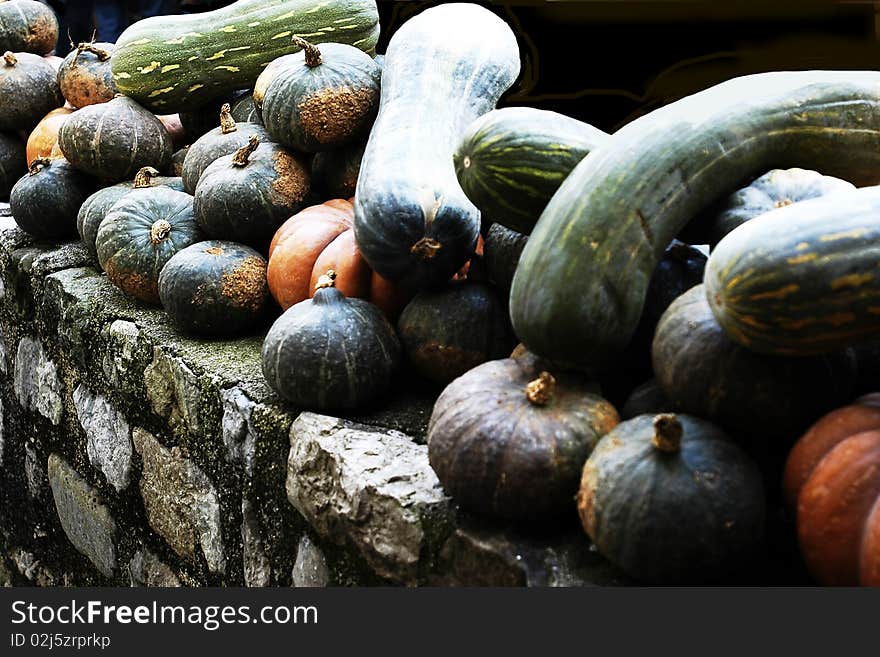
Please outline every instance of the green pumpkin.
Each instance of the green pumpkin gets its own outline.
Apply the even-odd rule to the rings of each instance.
[[[59,28],[55,13],[47,4],[33,0],[16,0],[7,2],[0,2],[0,43],[4,49],[19,52],[26,52],[38,55],[47,55],[55,49],[59,34]]]
[[[7,200],[12,187],[19,178],[27,172],[28,168],[26,157],[26,145],[17,135],[0,133],[0,200]]]
[[[269,292],[266,277],[267,262],[257,251],[243,245],[228,241],[210,240],[190,245],[173,255],[163,268],[159,277],[159,294],[163,307],[178,327],[184,332],[212,336],[231,336],[252,330],[259,325],[269,302]]]
[[[304,49],[280,69],[266,90],[262,105],[262,117],[267,130],[274,140],[290,148],[303,152],[316,152],[336,148],[366,134],[376,116],[379,104],[381,71],[371,57],[356,47],[344,44],[330,43],[321,45],[321,49],[299,38],[298,44]]]
[[[234,120],[241,123],[246,122],[262,125],[262,117],[260,111],[255,105],[254,98],[252,93],[248,93],[231,104],[231,115]]]
[[[7,52],[0,59],[0,131],[31,131],[50,110],[60,107],[64,101],[57,82],[55,68],[43,57],[24,52],[15,53]]]
[[[95,188],[93,180],[73,167],[63,158],[37,158],[31,164],[29,171],[13,187],[10,193],[10,205],[13,216],[21,229],[39,239],[61,240],[75,235],[77,214],[81,206]]]
[[[150,187],[145,189],[132,190],[113,205],[100,225],[96,240],[96,248],[99,262],[111,282],[129,296],[154,305],[159,305],[158,279],[162,268],[175,253],[195,242],[201,241],[202,237],[194,218],[192,197],[187,194],[164,187]]]

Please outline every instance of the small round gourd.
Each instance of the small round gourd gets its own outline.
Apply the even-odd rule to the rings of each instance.
[[[0,200],[7,200],[12,187],[28,170],[25,145],[17,135],[12,134],[0,133]]]
[[[54,12],[47,4],[33,0],[17,0],[9,2],[0,2],[0,43],[6,49],[17,52],[25,52],[37,55],[47,55],[55,49],[59,34],[59,26]]]
[[[0,131],[30,131],[49,111],[62,105],[63,101],[56,77],[56,72],[50,63],[40,56],[24,52],[15,53],[7,51],[0,59]]]
[[[600,438],[614,428],[620,420],[613,406],[595,393],[589,382],[576,375],[553,374],[543,369],[544,363],[532,356],[486,362],[447,385],[435,404],[428,429],[428,451],[430,463],[446,492],[462,507],[476,512],[507,519],[550,519],[574,510],[573,502],[583,464]]]
[[[231,155],[219,157],[205,169],[199,180],[194,197],[194,206],[196,218],[204,233],[209,237],[240,242],[259,248],[264,248],[281,224],[292,215],[302,209],[309,190],[310,173],[302,159],[276,144],[269,143],[261,144],[258,135],[251,134],[248,143]]]
[[[32,162],[35,158],[51,157],[57,144],[60,127],[75,110],[67,107],[61,107],[52,110],[41,119],[31,132],[27,140],[27,163]]]
[[[707,583],[727,579],[742,569],[760,546],[763,535],[765,503],[762,479],[757,467],[722,431],[706,421],[686,415],[642,415],[619,424],[599,442],[584,466],[577,502],[582,525],[600,553],[632,577],[652,583]]]
[[[365,301],[345,297],[334,285],[335,271],[320,278],[313,298],[303,301],[288,309],[273,325],[267,335],[262,348],[262,368],[265,379],[273,390],[296,407],[324,411],[353,409],[364,406],[384,394],[390,385],[400,359],[400,346],[392,326],[377,307]]]
[[[81,206],[94,189],[94,181],[74,168],[63,158],[38,158],[31,163],[29,170],[15,185],[10,193],[10,205],[13,216],[21,229],[39,239],[58,240],[76,235],[76,217]]]
[[[58,82],[64,98],[75,108],[81,108],[90,105],[109,102],[118,92],[110,66],[110,58],[115,48],[115,44],[100,42],[102,43],[81,43],[66,56],[58,71]]]
[[[233,242],[210,240],[191,245],[174,254],[163,268],[159,277],[159,294],[163,307],[178,327],[188,333],[215,336],[232,336],[251,330],[259,324],[270,299],[266,282],[266,260],[254,249]]]
[[[59,130],[59,145],[66,158],[76,167],[102,180],[117,182],[131,179],[144,166],[152,166],[164,171],[170,163],[172,155],[171,139],[165,127],[157,117],[127,97],[118,96],[108,102],[84,107],[68,117]]]
[[[290,148],[304,152],[315,152],[336,148],[367,133],[378,112],[381,71],[371,57],[359,49],[346,44],[330,43],[321,44],[321,49],[296,36],[293,41],[302,47],[302,51],[295,54],[296,60],[282,67],[267,88],[262,104],[262,114],[264,125],[274,140]]]

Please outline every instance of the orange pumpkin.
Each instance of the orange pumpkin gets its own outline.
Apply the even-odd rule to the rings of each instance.
[[[312,296],[319,277],[331,269],[337,271],[336,286],[345,296],[365,299],[380,307],[389,317],[396,318],[415,293],[383,278],[371,270],[357,248],[352,227],[354,209],[350,200],[334,199],[322,204],[306,208],[289,219],[277,230],[270,245],[267,275],[270,293],[284,310]]]
[[[41,120],[27,138],[26,155],[28,163],[33,162],[35,158],[46,157],[52,157],[53,147],[57,144],[59,128],[75,110],[65,107],[61,107],[51,111]]]
[[[797,512],[798,537],[802,554],[813,576],[823,585],[866,586],[880,586],[880,392],[859,399],[852,405],[833,411],[814,424],[792,449],[785,467],[784,490],[786,500]]]

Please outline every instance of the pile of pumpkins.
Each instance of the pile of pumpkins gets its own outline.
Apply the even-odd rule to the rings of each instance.
[[[429,459],[447,493],[467,511],[523,524],[566,523],[576,513],[600,553],[640,582],[721,582],[747,573],[764,547],[768,510],[780,499],[794,517],[805,563],[819,583],[880,585],[880,399],[854,397],[877,387],[880,370],[880,274],[874,211],[880,203],[880,139],[871,129],[880,117],[880,72],[769,73],[731,80],[641,117],[612,135],[575,119],[530,107],[496,107],[520,73],[519,47],[509,26],[488,9],[460,2],[430,8],[408,21],[392,36],[385,55],[375,55],[379,18],[373,0],[273,3],[243,0],[206,15],[147,19],[130,27],[115,44],[81,44],[61,63],[47,58],[55,39],[27,40],[46,17],[32,0],[8,0],[0,12],[15,4],[31,26],[0,20],[0,46],[10,44],[0,69],[0,198],[8,194],[18,226],[41,240],[79,239],[112,283],[134,299],[163,307],[182,331],[211,338],[267,330],[262,369],[268,384],[295,408],[341,412],[382,404],[405,362],[442,389],[429,422]]]

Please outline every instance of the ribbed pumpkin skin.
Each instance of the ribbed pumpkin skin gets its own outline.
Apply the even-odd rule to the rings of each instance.
[[[251,135],[256,135],[262,143],[271,143],[271,138],[264,128],[260,125],[248,123],[235,123],[235,129],[224,133],[222,127],[215,127],[197,139],[190,147],[185,157],[181,174],[186,192],[194,194],[200,178],[209,165],[219,158],[231,154],[248,144]]]
[[[264,66],[278,57],[299,50],[289,38],[294,34],[316,42],[335,41],[351,44],[365,51],[373,50],[379,36],[378,11],[374,0],[333,0],[317,6],[312,0],[239,0],[230,5],[207,13],[147,18],[132,25],[120,36],[112,60],[112,70],[120,90],[154,111],[165,113],[191,110],[226,92],[252,87]]]
[[[58,80],[61,91],[66,100],[75,108],[79,108],[94,104],[109,102],[118,93],[110,67],[110,56],[115,49],[115,44],[103,42],[88,44],[79,44],[82,46],[73,49],[64,59],[58,71]]]
[[[511,315],[516,333],[534,352],[586,368],[607,361],[626,347],[638,322],[651,274],[668,243],[692,218],[748,180],[775,167],[821,168],[824,172],[861,185],[880,182],[880,133],[866,131],[863,126],[880,124],[880,73],[843,71],[762,73],[731,80],[642,116],[615,133],[604,146],[592,152],[571,173],[548,204],[522,256],[511,294]]]
[[[255,106],[260,112],[262,111],[265,94],[271,84],[279,73],[288,66],[303,59],[297,57],[297,53],[292,53],[284,55],[273,60],[264,68],[255,81],[252,96]]]
[[[59,145],[66,158],[76,167],[103,180],[115,182],[131,179],[137,171],[146,166],[151,166],[161,170],[167,169],[173,155],[171,138],[161,121],[130,98],[119,96],[108,102],[84,107],[69,117],[62,125],[59,131]]]
[[[235,155],[221,156],[205,169],[196,188],[194,203],[195,216],[201,229],[208,237],[239,242],[263,249],[283,222],[302,208],[309,191],[309,171],[302,159],[276,144],[261,144],[249,156],[245,166],[237,166],[234,161]]]
[[[252,92],[233,102],[231,109],[231,115],[236,122],[247,122],[262,125],[262,117],[258,108],[256,107]]]
[[[343,44],[326,43],[320,46],[320,63],[312,67],[307,65],[304,51],[300,51],[274,78],[266,90],[262,103],[263,122],[275,141],[295,150],[312,153],[337,148],[367,133],[378,111],[381,71],[371,57],[357,48]]]
[[[58,132],[61,126],[75,110],[65,107],[61,107],[52,110],[44,116],[30,134],[27,141],[27,160],[28,164],[38,157],[50,157],[58,141]]]
[[[12,54],[0,55],[0,131],[30,130],[51,110],[61,106],[64,102],[57,83],[55,70],[50,63],[40,56],[24,52]]]
[[[481,282],[465,281],[451,284],[447,289],[436,291],[422,291],[406,306],[398,322],[398,333],[408,359],[419,373],[433,381],[445,385],[486,361],[502,358],[509,354],[516,344],[508,319],[505,305],[493,288]]]
[[[25,146],[17,135],[0,133],[0,199],[7,200],[13,185],[28,171],[28,163]]]
[[[705,276],[706,292],[713,313],[721,326],[733,340],[755,351],[781,355],[808,355],[839,349],[880,335],[880,269],[878,265],[880,226],[876,219],[880,204],[880,187],[869,187],[819,198],[776,210],[742,226],[723,239],[710,256]]]
[[[17,182],[10,193],[10,204],[14,219],[21,229],[39,239],[58,240],[76,235],[76,216],[82,204],[95,188],[95,182],[84,174],[76,170],[64,158],[57,158],[36,166],[32,165],[31,170],[36,172],[26,174]]]
[[[730,578],[745,563],[762,541],[765,505],[761,476],[753,462],[720,430],[704,420],[685,415],[676,416],[683,429],[680,451],[672,453],[662,452],[652,445],[654,415],[642,415],[621,423],[598,443],[584,466],[578,498],[578,508],[584,528],[602,555],[639,580],[656,583],[708,583]]]
[[[454,155],[456,173],[463,190],[480,211],[505,226],[521,233],[529,234],[552,196],[575,166],[590,152],[608,140],[608,134],[590,125],[555,112],[524,107],[511,107],[491,111],[474,121],[460,139]]]
[[[354,196],[366,143],[357,141],[333,150],[319,152],[314,155],[311,167],[313,183],[313,188],[328,198],[350,198]]]
[[[337,289],[331,287],[317,290],[314,297],[289,308],[271,327],[264,342],[262,352],[262,371],[270,387],[296,407],[322,411],[351,409],[365,406],[387,391],[400,359],[400,346],[392,326],[377,307],[365,301],[347,298]]]
[[[513,84],[519,72],[519,52],[515,37],[506,23],[487,10],[475,5],[457,3],[432,7],[404,24],[392,38],[385,57],[380,108],[364,154],[355,199],[355,235],[361,252],[373,269],[393,282],[405,279],[417,287],[443,284],[467,261],[474,250],[480,226],[479,212],[464,194],[455,175],[452,155],[462,130],[477,117],[494,108],[501,94]]]
[[[159,292],[162,306],[180,329],[188,333],[215,336],[232,336],[252,330],[258,326],[269,301],[269,296],[265,273],[267,261],[256,251],[246,246],[227,241],[209,240],[191,245],[174,254],[162,269],[159,278]]]
[[[96,247],[99,261],[110,281],[128,295],[152,305],[159,305],[158,280],[161,269],[176,252],[203,239],[193,215],[192,197],[184,193],[161,187],[152,187],[147,189],[133,190],[114,205],[101,223],[97,234]],[[171,230],[155,243],[151,239],[151,230],[158,221],[167,221]]]
[[[39,55],[46,55],[54,49],[58,40],[59,26],[53,10],[45,4],[31,0],[12,0],[8,2],[0,2],[0,51],[27,52]]]
[[[749,185],[737,191],[711,208],[709,212],[693,220],[685,229],[688,241],[700,244],[708,244],[713,248],[725,236],[739,226],[758,216],[776,209],[836,192],[852,190],[854,186],[849,182],[829,176],[824,176],[816,171],[794,168],[790,169],[775,169],[759,177]]]
[[[651,353],[656,381],[675,408],[710,420],[736,435],[746,438],[761,436],[788,444],[819,416],[849,399],[857,376],[852,352],[841,352],[801,358],[769,356],[753,352],[730,339],[717,323],[706,301],[703,285],[693,288],[673,302],[658,324]]]

